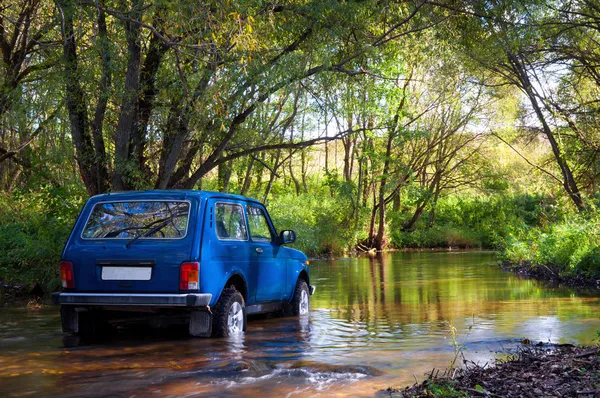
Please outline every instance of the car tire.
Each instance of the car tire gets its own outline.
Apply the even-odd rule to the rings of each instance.
[[[90,311],[80,312],[78,315],[78,330],[77,335],[84,337],[95,337],[97,330],[97,322],[96,317],[94,313]]]
[[[293,298],[291,303],[292,307],[292,316],[305,316],[309,314],[310,308],[310,298],[308,286],[306,282],[302,279],[299,279],[297,282]]]
[[[222,337],[238,335],[243,333],[246,329],[246,311],[244,299],[240,292],[233,287],[231,287],[224,290],[213,312],[213,318],[212,333],[213,337]]]
[[[82,337],[89,338],[110,334],[110,325],[101,312],[95,311],[85,311],[77,312],[71,308],[65,308],[60,310],[63,317],[72,317],[68,319],[71,325],[65,325],[65,320],[63,320],[63,332],[71,333]]]

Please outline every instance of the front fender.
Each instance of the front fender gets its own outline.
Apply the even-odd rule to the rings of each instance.
[[[287,266],[288,271],[287,274],[287,293],[288,300],[292,300],[298,278],[303,272],[306,276],[307,284],[310,284],[310,271],[306,255],[301,251],[289,248],[285,248],[288,253]]]

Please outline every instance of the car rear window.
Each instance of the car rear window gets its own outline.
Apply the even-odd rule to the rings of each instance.
[[[188,223],[190,203],[181,201],[123,201],[119,202],[107,202],[95,204],[82,233],[83,239],[130,239],[138,237],[142,239],[178,239],[186,236]]]

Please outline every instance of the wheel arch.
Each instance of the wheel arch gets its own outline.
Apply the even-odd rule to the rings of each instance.
[[[298,276],[298,280],[302,279],[303,280],[307,283],[306,284],[310,286],[309,280],[309,276],[306,270],[302,270],[299,274]]]
[[[248,294],[247,284],[245,278],[239,273],[233,273],[227,280],[220,292],[219,299],[222,294],[223,290],[231,286],[234,286],[236,290],[240,292],[246,303],[248,299],[247,293]]]

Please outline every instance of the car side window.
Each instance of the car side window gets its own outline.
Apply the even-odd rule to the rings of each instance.
[[[266,218],[265,214],[261,208],[256,206],[248,205],[246,209],[247,211],[248,222],[250,231],[250,235],[253,241],[271,242],[273,237]]]
[[[218,239],[231,240],[248,240],[248,236],[242,206],[238,204],[230,203],[216,203],[215,207],[216,209],[215,226]]]

